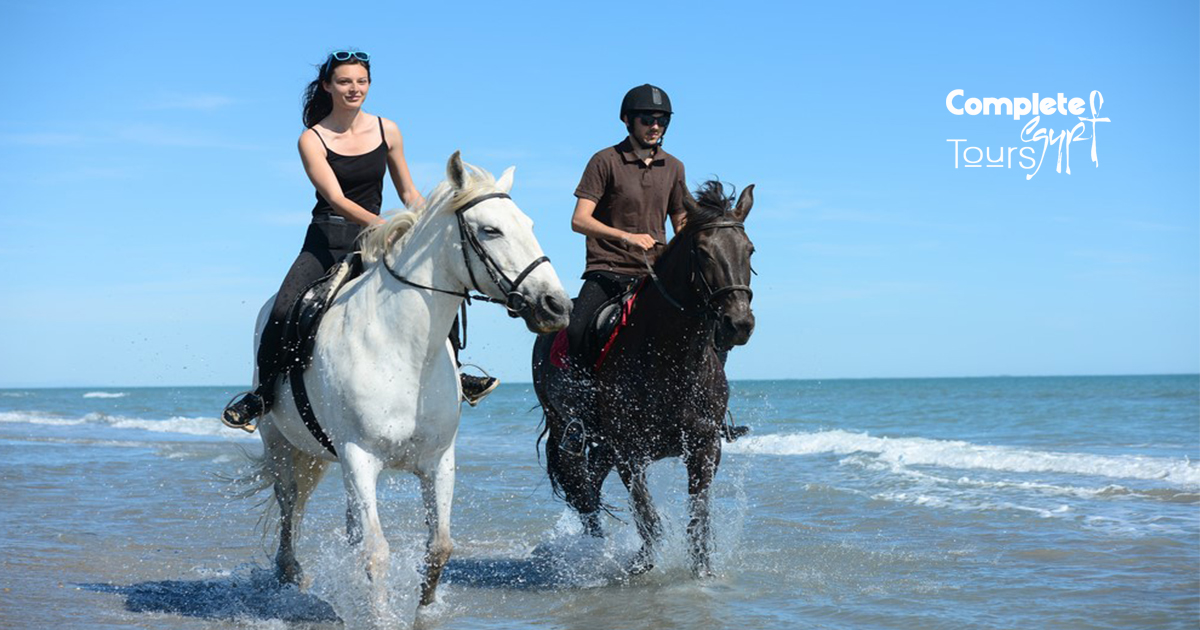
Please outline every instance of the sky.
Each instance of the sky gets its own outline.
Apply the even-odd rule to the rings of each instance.
[[[496,174],[515,164],[514,200],[535,222],[535,233],[571,295],[581,285],[585,241],[569,228],[574,188],[590,155],[625,136],[617,111],[625,90],[648,81],[666,89],[676,111],[664,146],[685,163],[690,187],[715,176],[735,186],[757,185],[746,230],[755,243],[754,336],[731,354],[727,371],[733,379],[1200,373],[1200,18],[1196,2],[1060,2],[1024,6],[969,3],[604,2],[570,3],[50,2],[0,6],[7,77],[0,85],[0,269],[0,387],[250,384],[254,315],[279,284],[299,249],[315,198],[297,157],[301,92],[329,51],[352,47],[372,53],[373,84],[364,109],[398,122],[416,185],[426,192],[440,181],[451,152]],[[1022,167],[1021,152],[1041,157],[1043,133],[1074,129],[1080,115],[962,115],[947,109],[947,95],[961,89],[955,108],[972,98],[1103,97],[1097,123],[1084,123],[1057,173],[1058,146],[1051,145],[1037,170]],[[465,358],[509,382],[528,381],[533,335],[495,306],[475,305]],[[1011,149],[1011,163],[993,168],[965,167],[987,148],[992,158]],[[401,205],[389,186],[383,207]]]

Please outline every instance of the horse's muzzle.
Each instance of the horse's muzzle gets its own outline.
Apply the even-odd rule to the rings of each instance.
[[[554,332],[566,328],[569,323],[572,303],[568,296],[563,291],[550,291],[533,298],[528,298],[526,302],[527,307],[521,314],[530,331],[540,334]]]
[[[724,351],[736,346],[744,345],[748,342],[753,332],[755,324],[755,317],[747,304],[745,307],[724,312],[718,317],[714,341],[717,348]]]

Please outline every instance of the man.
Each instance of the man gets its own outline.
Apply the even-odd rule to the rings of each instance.
[[[670,218],[674,232],[681,231],[686,220],[683,197],[690,194],[686,188],[684,164],[661,148],[673,112],[669,97],[661,88],[645,83],[628,91],[621,104],[620,117],[629,134],[620,144],[598,151],[590,160],[575,191],[577,199],[572,218],[572,230],[587,236],[584,284],[573,307],[567,333],[571,355],[577,364],[586,340],[587,328],[597,309],[609,299],[624,292],[647,273],[646,264],[652,265],[660,252],[656,247],[665,243],[665,222]],[[749,431],[749,427],[725,425],[725,437],[731,441]],[[564,441],[578,441],[582,437],[568,435]]]
[[[572,355],[577,357],[585,342],[586,329],[597,308],[610,298],[623,292],[646,273],[646,262],[653,263],[658,253],[656,246],[665,242],[665,222],[669,215],[674,231],[682,229],[685,218],[682,196],[687,195],[683,163],[662,149],[662,142],[673,112],[669,97],[661,88],[646,84],[630,89],[622,101],[619,116],[629,135],[617,145],[598,151],[590,160],[575,191],[577,200],[572,218],[572,230],[586,236],[586,263],[583,286],[573,308],[567,333]]]

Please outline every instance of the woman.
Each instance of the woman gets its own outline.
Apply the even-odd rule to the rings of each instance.
[[[417,207],[425,202],[413,183],[404,155],[402,137],[396,123],[363,111],[362,106],[370,87],[370,55],[362,51],[335,51],[322,64],[317,78],[306,88],[302,117],[306,128],[299,138],[299,151],[306,173],[316,189],[316,204],[302,249],[278,291],[257,352],[259,387],[225,408],[221,418],[228,426],[254,431],[253,420],[270,409],[274,402],[276,381],[289,354],[283,338],[288,312],[303,290],[356,248],[356,239],[363,227],[382,222],[380,214],[384,174],[389,171],[397,193],[406,207]],[[497,381],[491,377],[462,376],[464,398],[473,405],[497,386]]]

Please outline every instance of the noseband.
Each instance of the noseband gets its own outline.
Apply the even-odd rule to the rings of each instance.
[[[498,192],[476,197],[455,211],[459,231],[461,247],[465,265],[471,280],[471,286],[479,295],[471,295],[469,291],[459,292],[442,289],[413,282],[400,275],[389,266],[385,255],[384,266],[391,275],[401,282],[415,287],[465,298],[468,303],[473,299],[504,305],[512,318],[526,314],[532,307],[518,290],[519,286],[540,264],[549,262],[548,256],[542,256],[534,260],[521,271],[515,279],[510,279],[488,253],[476,235],[467,228],[464,215],[467,210],[484,201],[497,198],[512,199],[507,193]],[[483,264],[491,280],[507,298],[501,300],[487,296],[479,287],[469,257],[468,248],[473,251]]]
[[[707,320],[714,320],[718,318],[718,310],[714,303],[718,298],[726,294],[740,291],[748,294],[748,299],[752,298],[753,292],[749,285],[735,284],[713,289],[704,276],[699,264],[695,234],[691,238],[689,263],[693,280],[698,274],[703,290],[700,307],[696,309],[689,309],[671,296],[659,279],[643,251],[643,258],[651,278],[664,298],[675,308],[688,315]],[[718,221],[694,227],[694,233],[710,230],[730,228],[744,230],[744,223],[737,221]]]

